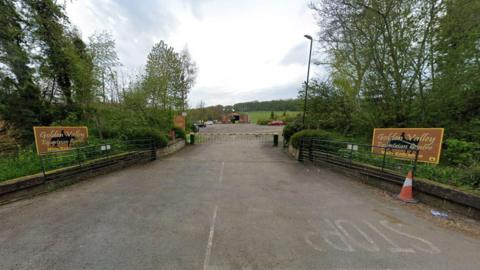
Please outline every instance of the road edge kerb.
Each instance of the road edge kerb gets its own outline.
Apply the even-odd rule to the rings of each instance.
[[[77,182],[115,171],[138,164],[146,163],[152,160],[151,151],[146,152],[124,153],[106,160],[101,159],[85,165],[79,166],[73,166],[56,170],[48,173],[45,177],[40,173],[0,182],[0,205],[7,204],[16,201],[32,197],[55,190],[62,187],[73,184]],[[172,154],[180,150],[185,147],[185,140],[177,140],[166,147],[156,150],[157,157],[164,157]]]
[[[462,191],[458,189],[440,184],[427,179],[415,178],[413,184],[414,194],[417,199],[426,204],[433,207],[437,207],[443,210],[451,211],[480,221],[480,196]],[[315,161],[314,165],[321,165],[329,168],[348,176],[354,180],[359,180],[367,184],[381,189],[394,194],[398,193],[404,181],[404,176],[400,176],[389,172],[380,172],[382,171],[373,167],[358,164],[354,164],[347,167],[340,163],[321,161]],[[290,146],[287,151],[290,156],[298,160],[298,150]]]

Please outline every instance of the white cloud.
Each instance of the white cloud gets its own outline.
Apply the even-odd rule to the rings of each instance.
[[[190,93],[190,104],[194,105],[203,99],[208,105],[227,104],[249,100],[261,100],[294,97],[305,78],[309,42],[302,36],[307,33],[313,35],[317,29],[312,13],[307,7],[308,1],[288,0],[257,1],[253,0],[235,1],[214,0],[206,1],[185,0],[181,1],[167,0],[162,1],[94,0],[81,0],[68,4],[67,11],[72,23],[78,26],[85,39],[96,31],[106,30],[111,32],[116,40],[120,60],[130,70],[137,70],[145,63],[147,54],[154,43],[163,40],[178,50],[188,47],[199,68],[197,83]]]

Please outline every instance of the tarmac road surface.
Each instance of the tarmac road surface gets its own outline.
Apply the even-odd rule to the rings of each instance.
[[[302,165],[285,154],[280,147],[248,141],[236,143],[214,143],[190,146],[169,157],[99,177],[41,196],[0,207],[0,269],[193,269],[197,270],[220,269],[283,269],[480,269],[480,240],[456,231],[444,228],[417,216],[397,203],[386,201],[370,188],[329,170]],[[252,126],[231,128],[253,130]],[[226,125],[219,129],[228,130]]]

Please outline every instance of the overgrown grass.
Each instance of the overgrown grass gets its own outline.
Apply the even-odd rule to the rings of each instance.
[[[249,115],[249,118],[250,122],[255,124],[260,120],[272,120],[271,117],[271,111],[250,111],[252,112],[247,112],[245,113]],[[274,111],[274,116],[276,116],[278,120],[283,120],[284,116],[284,112],[285,113],[287,117],[291,117],[292,118],[299,114],[301,112],[291,111]]]
[[[468,190],[472,190],[480,193],[480,166],[473,166],[464,168],[440,165],[420,164],[417,167],[416,176],[422,178],[431,180],[448,185],[456,186]]]
[[[36,153],[30,149],[19,152],[19,157],[13,158],[14,157],[4,158],[0,158],[0,181],[3,181],[23,176],[30,175],[38,173],[42,171],[40,160]]]

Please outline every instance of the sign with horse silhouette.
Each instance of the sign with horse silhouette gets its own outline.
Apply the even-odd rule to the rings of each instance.
[[[36,148],[39,155],[51,152],[69,150],[74,146],[79,143],[83,143],[87,142],[88,136],[88,127],[71,127],[53,126],[51,127],[34,127],[34,132]]]
[[[418,161],[428,163],[438,164],[439,162],[444,130],[443,128],[375,128],[373,133],[372,146],[372,152],[383,155],[385,150],[386,155],[404,159],[415,159],[416,151],[418,150]]]

